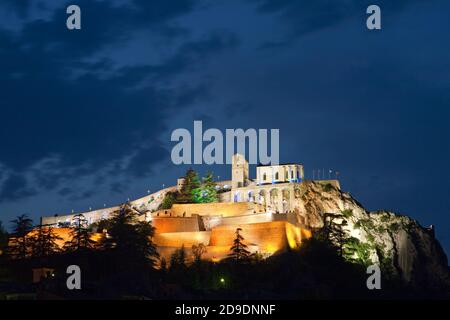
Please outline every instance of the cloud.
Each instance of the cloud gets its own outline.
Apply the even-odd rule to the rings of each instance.
[[[1,187],[0,195],[0,199],[7,199],[11,201],[15,200],[34,195],[38,192],[30,188],[24,175],[16,173],[11,173],[6,179]]]
[[[56,10],[49,20],[30,19],[18,33],[0,28],[0,40],[2,47],[0,54],[1,118],[6,119],[0,127],[0,150],[8,150],[0,155],[0,163],[14,173],[3,184],[1,201],[9,201],[34,194],[29,187],[35,183],[38,193],[56,189],[63,183],[76,180],[84,176],[97,175],[97,181],[106,181],[99,176],[99,172],[113,163],[128,159],[126,167],[122,168],[127,174],[144,176],[150,174],[152,165],[164,159],[166,153],[165,142],[157,139],[166,128],[166,122],[177,109],[187,108],[208,93],[204,84],[176,80],[183,74],[201,65],[214,54],[237,45],[237,41],[233,35],[225,32],[215,32],[192,39],[188,37],[179,38],[179,33],[168,32],[172,19],[193,9],[193,1],[135,1],[131,4],[112,5],[104,1],[82,1],[78,3],[82,9],[83,24],[81,32],[70,32],[65,27],[66,15]],[[150,29],[161,36],[178,40],[172,46],[172,53],[155,60],[149,58],[145,64],[133,65],[120,65],[115,61],[97,57],[102,50],[113,51],[116,46],[126,46],[128,39],[140,29]],[[59,191],[60,195],[73,194],[73,189],[65,188]],[[82,196],[90,196],[93,192],[84,192]],[[26,7],[17,7],[22,12]]]
[[[323,0],[308,0],[304,1],[288,0],[248,0],[252,3],[256,3],[258,11],[262,13],[276,15],[287,28],[284,34],[278,39],[264,42],[260,48],[267,49],[282,48],[290,45],[302,36],[328,28],[336,26],[345,21],[357,17],[361,19],[361,26],[365,27],[365,20],[367,17],[366,10],[369,5],[376,4],[382,9],[383,19],[404,10],[407,6],[412,5],[418,1],[410,0],[399,0],[395,1],[385,0],[380,0],[375,3],[369,0],[349,0],[345,1]]]

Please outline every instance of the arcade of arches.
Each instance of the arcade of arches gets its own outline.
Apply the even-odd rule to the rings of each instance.
[[[282,184],[278,185],[272,185],[254,186],[232,190],[233,202],[254,202],[263,205],[268,212],[281,213],[291,212],[292,208],[292,204],[294,200],[294,189],[293,184]]]

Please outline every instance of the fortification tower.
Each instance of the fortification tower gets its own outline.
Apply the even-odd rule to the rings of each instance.
[[[246,186],[247,182],[249,178],[248,171],[249,173],[249,165],[244,156],[240,154],[234,154],[232,158],[232,188],[237,188]]]

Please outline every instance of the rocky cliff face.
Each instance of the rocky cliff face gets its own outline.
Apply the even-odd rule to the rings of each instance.
[[[348,237],[353,237],[359,240],[356,255],[364,256],[367,263],[379,264],[385,276],[399,277],[409,284],[422,288],[436,289],[450,286],[450,278],[447,258],[439,242],[435,239],[433,230],[423,227],[416,221],[406,216],[399,215],[386,211],[369,212],[348,193],[342,191],[329,184],[324,184],[312,181],[307,181],[302,183],[295,193],[295,210],[298,220],[308,228],[314,229],[321,228],[324,223],[324,217],[328,212],[341,215],[342,220],[346,220],[347,224],[344,228],[347,233]]]

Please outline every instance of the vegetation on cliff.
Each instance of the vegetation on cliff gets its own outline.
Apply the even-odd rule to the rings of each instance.
[[[386,211],[369,212],[349,194],[334,187],[324,187],[320,182],[306,181],[296,190],[295,203],[297,217],[308,229],[317,230],[327,225],[327,217],[332,216],[335,221],[342,223],[344,248],[344,258],[350,261],[355,260],[365,264],[379,264],[385,276],[392,279],[400,279],[406,284],[414,287],[440,290],[450,286],[450,279],[447,258],[441,246],[434,236],[434,230],[420,226],[418,222],[406,216]]]

